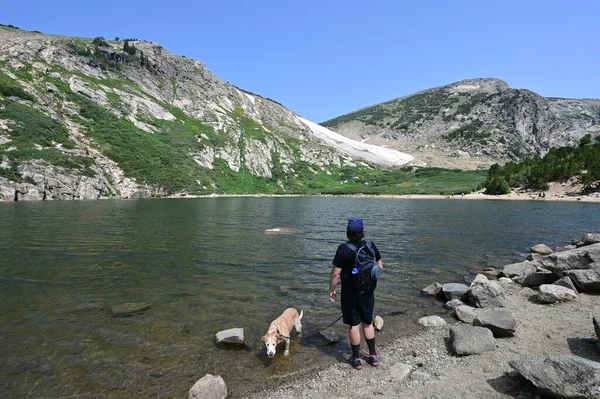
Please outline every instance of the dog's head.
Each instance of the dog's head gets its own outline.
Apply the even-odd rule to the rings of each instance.
[[[276,348],[277,344],[283,340],[283,336],[276,330],[267,332],[261,339],[265,343],[266,351],[268,357],[271,358],[276,354]]]

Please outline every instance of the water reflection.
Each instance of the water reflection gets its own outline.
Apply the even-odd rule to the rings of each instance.
[[[497,266],[513,261],[533,244],[563,245],[587,232],[597,231],[600,220],[597,204],[439,200],[405,200],[366,198],[206,198],[169,200],[12,203],[0,204],[0,397],[27,397],[32,382],[50,396],[62,397],[93,392],[102,397],[182,397],[196,379],[207,373],[223,374],[235,397],[265,384],[276,384],[281,374],[337,360],[344,343],[339,348],[317,347],[305,342],[292,349],[295,355],[266,367],[258,339],[270,321],[288,306],[304,309],[307,329],[327,325],[339,315],[339,304],[331,304],[327,298],[328,278],[335,249],[345,238],[346,219],[355,215],[364,218],[368,238],[377,242],[386,266],[384,278],[379,284],[377,307],[381,313],[404,309],[416,313],[442,311],[440,304],[422,296],[418,290],[434,281],[458,281],[488,265]],[[214,346],[213,333],[230,327],[243,327],[253,350],[238,352],[224,351]],[[153,309],[131,318],[112,318],[111,307],[128,302],[152,303]],[[282,228],[283,234],[266,234],[272,228]],[[332,328],[345,336],[345,328],[338,324]]]

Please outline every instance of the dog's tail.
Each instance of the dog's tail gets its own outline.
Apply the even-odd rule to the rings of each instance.
[[[302,319],[303,315],[303,311],[302,309],[299,316],[299,320]]]

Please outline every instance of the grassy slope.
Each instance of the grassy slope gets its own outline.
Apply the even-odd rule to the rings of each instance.
[[[273,154],[273,178],[254,177],[244,165],[239,172],[232,171],[223,160],[216,159],[213,170],[199,166],[188,154],[200,150],[206,145],[221,149],[230,138],[227,132],[218,132],[185,114],[179,109],[154,99],[177,117],[176,121],[150,120],[143,121],[157,128],[157,133],[152,134],[139,129],[122,117],[118,117],[83,96],[72,92],[67,84],[46,74],[43,80],[56,86],[62,98],[77,105],[81,116],[75,120],[87,129],[85,133],[103,153],[118,163],[126,175],[152,186],[162,188],[166,193],[185,192],[198,194],[207,193],[292,193],[305,194],[322,193],[345,194],[359,193],[378,194],[406,194],[410,193],[439,194],[466,192],[482,183],[485,178],[484,172],[431,169],[418,170],[415,174],[405,170],[390,172],[363,166],[335,168],[331,167],[325,172],[301,161],[299,155],[291,166],[291,172],[285,173],[277,154]],[[12,121],[9,134],[12,141],[0,146],[0,153],[18,164],[33,159],[41,159],[56,166],[74,169],[91,176],[96,173],[88,167],[94,162],[91,158],[66,154],[52,147],[59,142],[63,148],[75,148],[64,125],[29,106],[18,103],[15,98],[28,101],[36,100],[20,86],[19,80],[33,81],[30,64],[24,70],[16,71],[3,64],[19,81],[0,72],[0,118]],[[250,139],[260,140],[278,132],[267,132],[257,123],[237,109],[233,116],[242,132],[242,138],[237,144],[244,156],[244,141]],[[113,79],[101,80],[80,74],[78,76],[93,85],[120,88],[133,83]],[[15,167],[0,170],[0,175],[15,181],[24,181]],[[297,154],[297,142],[292,138],[281,135],[288,147]],[[106,93],[112,104],[120,103],[120,97],[113,93]],[[53,71],[68,76],[73,73],[51,65]],[[78,38],[73,44],[83,53],[88,52]],[[198,143],[197,136],[209,138]],[[34,144],[42,145],[43,150],[36,150]],[[17,151],[5,151],[12,146]]]

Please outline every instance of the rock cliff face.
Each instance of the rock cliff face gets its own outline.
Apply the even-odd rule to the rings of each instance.
[[[529,90],[510,88],[507,83],[497,79],[470,79],[431,89],[365,108],[323,123],[327,127],[350,138],[367,140],[371,143],[399,148],[426,162],[431,166],[446,166],[473,167],[499,162],[520,160],[526,155],[536,154],[543,155],[552,147],[576,145],[584,134],[600,135],[600,100],[585,100],[545,98]]]
[[[185,194],[264,192],[299,192],[313,176],[334,174],[339,168],[361,164],[365,167],[376,167],[377,160],[365,160],[324,142],[295,114],[278,103],[245,91],[220,80],[200,62],[171,54],[158,44],[142,41],[107,41],[102,38],[86,39],[46,35],[0,26],[0,197],[5,200],[127,198]]]

